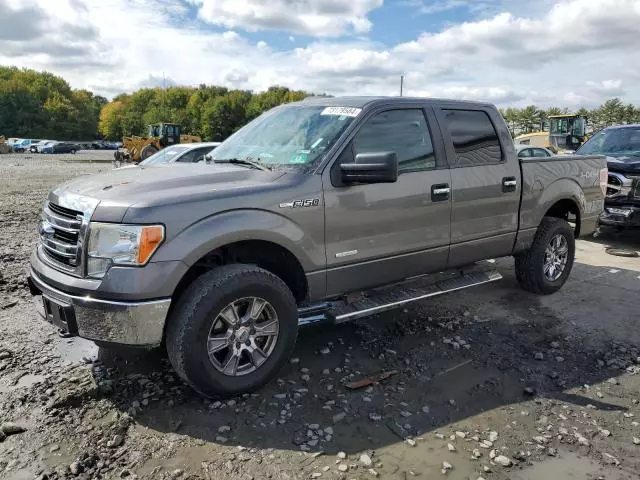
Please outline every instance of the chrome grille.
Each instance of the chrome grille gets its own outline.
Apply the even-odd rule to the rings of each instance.
[[[623,186],[623,181],[618,175],[609,173],[608,178],[608,183],[606,193],[607,196],[610,197],[620,194]]]
[[[638,176],[633,176],[635,177],[631,177],[632,182],[631,186],[630,197],[636,200],[640,199],[640,177]]]
[[[43,212],[43,220],[40,229],[40,238],[43,251],[48,258],[61,265],[69,267],[73,269],[79,265],[80,257],[80,233],[82,224],[83,212],[72,210],[55,204],[51,202],[47,202],[44,207]]]

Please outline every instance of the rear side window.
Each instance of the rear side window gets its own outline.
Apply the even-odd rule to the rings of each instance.
[[[398,155],[399,173],[413,171],[430,170],[436,167],[434,151],[428,126],[423,111],[419,109],[405,109],[403,110],[391,110],[379,113],[367,120],[354,139],[354,146],[355,154],[362,153],[371,153],[393,151]]]
[[[541,149],[534,149],[533,152],[533,156],[536,157],[542,158],[543,157],[548,157],[549,155],[545,150]]]
[[[443,110],[445,126],[452,140],[456,156],[456,167],[468,167],[501,163],[503,159],[502,151],[497,132],[487,113],[483,111],[473,110]]]

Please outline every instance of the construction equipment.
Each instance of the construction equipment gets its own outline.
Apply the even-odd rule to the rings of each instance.
[[[555,153],[563,151],[574,151],[587,140],[586,129],[586,119],[584,116],[572,114],[564,114],[562,115],[553,115],[549,117],[549,121],[550,127],[549,131],[535,132],[525,134],[517,136],[513,141],[517,144],[523,144],[547,148]]]
[[[4,136],[0,136],[0,154],[7,154],[11,152],[11,148],[7,142],[5,137]]]
[[[115,163],[117,167],[124,162],[130,162],[137,163],[149,157],[160,150],[168,146],[180,143],[190,143],[201,142],[201,138],[197,136],[181,134],[181,126],[176,124],[166,123],[148,125],[148,137],[128,136],[123,138],[123,149],[114,152]]]

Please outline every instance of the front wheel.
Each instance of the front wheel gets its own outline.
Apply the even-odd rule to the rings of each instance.
[[[166,336],[166,345],[169,359],[179,376],[197,391],[208,397],[226,397],[254,391],[272,379],[293,351],[297,336],[297,307],[291,291],[282,280],[264,269],[249,265],[238,264],[219,267],[195,280],[182,295],[168,321]]]
[[[533,242],[529,250],[515,256],[515,263],[516,277],[522,288],[528,291],[539,294],[551,294],[557,292],[564,284],[568,278],[573,266],[575,255],[575,242],[573,230],[566,220],[550,217],[545,217],[538,228]]]
[[[158,150],[153,144],[147,144],[149,145],[144,146],[140,154],[140,161],[145,160],[159,151]]]

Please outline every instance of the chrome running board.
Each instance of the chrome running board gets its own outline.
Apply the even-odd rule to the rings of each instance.
[[[484,265],[476,265],[466,269],[422,276],[413,278],[400,283],[360,292],[355,299],[350,301],[344,298],[325,302],[299,309],[299,326],[325,322],[338,324],[354,319],[366,317],[390,310],[418,301],[456,291],[492,282],[502,279],[502,275],[493,269],[489,269]]]

